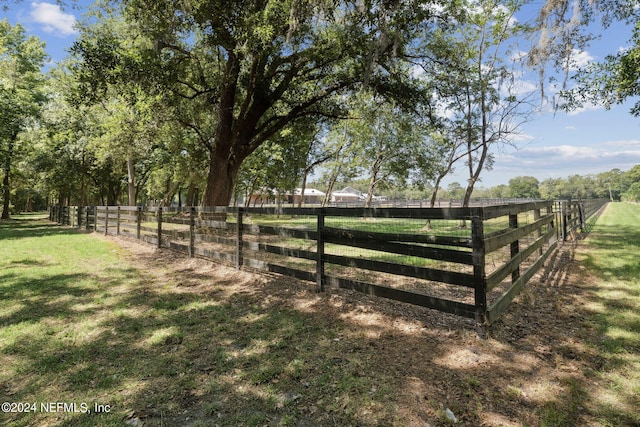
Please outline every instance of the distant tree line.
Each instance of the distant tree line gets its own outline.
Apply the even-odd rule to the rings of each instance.
[[[574,175],[564,178],[550,178],[540,181],[534,176],[520,176],[510,179],[508,184],[502,184],[492,187],[476,187],[472,198],[485,199],[526,198],[552,200],[571,199],[606,198],[615,201],[640,201],[640,163],[626,172],[616,168],[599,174],[581,175]],[[432,193],[432,188],[417,189],[419,188],[393,187],[382,190],[379,194],[384,196],[391,200],[428,200]],[[439,194],[441,199],[463,200],[466,188],[458,182],[452,182],[442,189]],[[366,180],[354,180],[349,182],[342,182],[337,186],[344,186],[349,185],[363,192],[367,185]],[[318,186],[322,183],[311,183]]]
[[[604,173],[588,175],[573,175],[566,178],[550,178],[539,182],[535,177],[517,177],[510,180],[508,185],[495,192],[501,196],[516,197],[525,197],[549,199],[576,199],[599,198],[609,198],[615,201],[640,201],[640,165],[636,165],[632,169],[625,171],[614,169]]]

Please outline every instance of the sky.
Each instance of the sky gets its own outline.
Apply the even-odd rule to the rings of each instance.
[[[640,118],[633,117],[629,111],[634,101],[614,106],[609,110],[597,106],[593,106],[569,113],[546,108],[521,127],[522,134],[515,147],[504,146],[494,152],[495,159],[492,170],[483,171],[479,187],[491,187],[502,184],[508,184],[509,179],[519,176],[534,176],[540,181],[550,178],[565,178],[571,175],[589,175],[608,171],[616,168],[625,171],[640,163]],[[0,10],[0,19],[8,18],[12,24],[20,23],[30,35],[34,35],[45,41],[51,64],[63,59],[78,34],[74,26],[91,0],[78,0],[73,7],[62,8],[53,1],[23,1],[0,0],[0,4],[8,7],[8,11]],[[612,54],[626,47],[631,36],[631,30],[621,25],[614,25],[585,51],[576,54],[582,62],[603,60],[607,54]],[[461,163],[456,166],[455,173],[444,181],[444,186],[454,181],[466,184],[465,165]],[[523,85],[538,85],[537,78],[526,79],[523,75]]]

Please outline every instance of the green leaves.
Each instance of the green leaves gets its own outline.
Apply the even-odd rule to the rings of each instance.
[[[35,37],[27,37],[23,27],[19,25],[13,26],[5,19],[0,22],[0,163],[4,172],[2,198],[3,202],[2,218],[7,219],[9,215],[11,193],[10,176],[15,154],[18,135],[35,118],[39,115],[41,105],[47,100],[43,91],[44,77],[40,70],[44,63],[46,56],[43,43]]]
[[[15,137],[25,124],[28,119],[37,115],[41,104],[46,100],[43,90],[44,77],[40,70],[44,63],[46,56],[43,43],[35,37],[27,37],[24,29],[21,25],[12,26],[7,19],[0,21],[0,135],[3,139]]]

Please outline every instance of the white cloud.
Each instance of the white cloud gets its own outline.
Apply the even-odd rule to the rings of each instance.
[[[640,140],[619,140],[617,141],[608,141],[602,144],[605,146],[612,147],[631,147],[640,149]]]
[[[506,151],[500,151],[495,153],[493,169],[484,171],[481,176],[483,186],[492,187],[501,184],[507,184],[510,179],[517,176],[533,176],[542,181],[548,178],[564,178],[574,175],[583,175],[596,174],[609,171],[613,169],[628,170],[640,163],[640,140],[615,140],[584,147],[567,144],[543,147],[529,145],[518,150],[506,147]],[[462,183],[466,182],[465,168],[460,167],[447,179],[447,183],[455,181]]]
[[[527,58],[529,53],[525,51],[521,50],[516,50],[518,51],[514,51],[511,55],[510,58],[512,62],[524,62]]]
[[[626,140],[622,141],[610,141],[592,146],[561,145],[542,147],[527,147],[517,151],[496,155],[495,170],[512,171],[517,171],[521,174],[536,176],[541,176],[548,173],[554,173],[560,176],[567,176],[578,173],[582,175],[610,170],[614,168],[625,170],[640,162],[640,140]]]
[[[539,86],[535,82],[527,80],[515,80],[509,89],[509,94],[516,95],[520,96],[534,93],[539,91]]]
[[[590,103],[585,103],[582,107],[576,108],[572,110],[567,113],[569,116],[575,116],[588,111],[596,111],[605,109],[605,105],[598,105]]]
[[[583,67],[595,59],[589,52],[585,51],[580,51],[576,49],[573,49],[571,57],[571,62],[569,67],[571,71],[576,71],[578,68]]]
[[[53,33],[61,36],[65,36],[73,34],[77,32],[74,28],[76,21],[75,15],[64,13],[59,5],[43,2],[32,2],[30,15],[34,22],[38,23],[43,25],[43,30],[49,33]]]
[[[531,143],[535,141],[536,137],[530,134],[525,133],[521,132],[516,132],[511,136],[510,141],[511,142],[517,144],[527,143]]]

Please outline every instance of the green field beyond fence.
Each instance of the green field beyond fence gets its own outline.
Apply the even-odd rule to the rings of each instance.
[[[281,208],[228,208],[162,207],[153,208],[110,206],[87,208],[54,208],[49,216],[58,222],[103,233],[130,237],[197,257],[222,261],[235,266],[279,273],[315,283],[319,291],[330,285],[435,309],[474,320],[480,333],[500,316],[554,250],[559,240],[566,239],[577,230],[586,229],[591,218],[606,204],[606,200],[579,202],[561,202],[545,201],[465,208]]]

